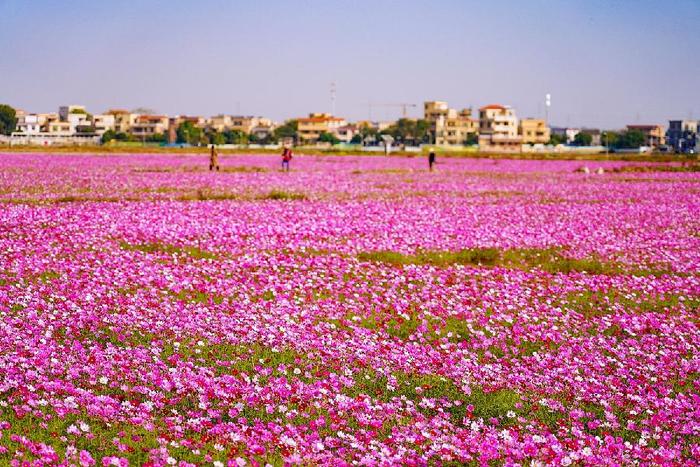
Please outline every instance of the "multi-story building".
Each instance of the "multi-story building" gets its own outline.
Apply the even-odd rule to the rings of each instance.
[[[519,152],[522,148],[522,139],[518,134],[518,120],[514,110],[509,106],[505,106],[497,104],[491,104],[483,107],[479,109],[479,148],[481,151],[504,152]]]
[[[299,139],[303,142],[312,142],[317,140],[322,133],[330,133],[335,135],[338,129],[348,124],[343,118],[335,117],[327,113],[311,113],[308,118],[301,118],[297,119],[298,126],[297,131]]]
[[[449,111],[448,103],[444,101],[425,101],[424,104],[424,119],[430,122],[435,122],[441,117],[447,118]]]
[[[88,133],[93,132],[92,122],[88,113],[76,112],[69,113],[64,121],[68,122],[70,125],[70,133]]]
[[[666,133],[666,141],[669,146],[673,147],[676,152],[683,152],[696,151],[700,150],[700,126],[698,120],[673,120],[669,122],[669,127]]]
[[[169,117],[162,115],[139,115],[130,129],[130,133],[135,137],[143,139],[157,135],[164,135],[168,132],[169,124]]]
[[[230,129],[232,117],[229,115],[225,115],[221,114],[212,117],[207,120],[206,125],[209,129],[219,132],[223,132]]]
[[[70,105],[66,106],[59,106],[59,117],[61,121],[68,121],[68,116],[71,114],[87,114],[85,106],[79,105]]]
[[[551,133],[549,128],[546,124],[545,120],[539,119],[526,118],[521,120],[519,124],[519,131],[523,144],[548,144],[551,138]]]
[[[30,135],[39,134],[42,130],[42,123],[40,115],[36,114],[27,114],[23,113],[17,117],[16,132],[21,133],[26,135]]]
[[[99,114],[93,116],[93,124],[95,133],[99,135],[103,135],[106,131],[110,130],[115,131],[115,116],[112,114]]]
[[[135,122],[138,115],[130,112],[126,110],[118,109],[110,109],[105,113],[114,117],[114,131],[118,133],[128,133]]]
[[[470,136],[478,134],[479,128],[479,122],[471,117],[471,109],[464,109],[455,115],[454,109],[450,109],[447,117],[439,117],[434,126],[435,144],[440,145],[462,145],[466,144]]]
[[[48,133],[66,136],[72,135],[74,132],[71,128],[71,124],[68,122],[57,120],[52,122],[47,125],[47,131]]]
[[[633,125],[627,125],[627,130],[629,131],[633,130],[643,132],[645,139],[644,145],[650,147],[658,147],[665,144],[665,135],[664,128],[660,125],[640,125],[637,124]]]
[[[434,138],[435,145],[464,145],[467,141],[470,135],[477,135],[479,127],[478,121],[471,117],[472,111],[468,108],[458,111],[448,106],[447,102],[441,101],[428,101],[424,103],[424,119],[429,122],[431,126],[430,130]]]
[[[358,128],[355,125],[350,124],[342,126],[336,129],[334,134],[341,142],[346,143],[350,143],[353,138],[358,132]]]

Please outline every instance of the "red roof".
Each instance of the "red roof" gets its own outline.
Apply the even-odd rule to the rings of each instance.
[[[506,110],[506,107],[502,105],[498,104],[492,104],[479,108],[480,111],[492,109],[495,110]]]

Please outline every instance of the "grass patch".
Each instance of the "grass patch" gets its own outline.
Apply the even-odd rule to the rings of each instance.
[[[282,200],[286,201],[305,200],[309,198],[303,193],[291,192],[280,190],[273,190],[266,194],[260,196],[256,199],[263,200]]]
[[[358,260],[387,263],[397,265],[429,265],[441,267],[456,265],[497,266],[527,270],[537,268],[552,273],[586,272],[592,274],[613,274],[623,272],[619,265],[614,263],[604,262],[597,258],[589,258],[581,259],[566,257],[558,249],[514,249],[502,250],[495,248],[472,248],[455,251],[420,251],[414,254],[405,254],[393,251],[385,251],[363,252],[358,255]]]
[[[467,395],[452,380],[438,375],[430,374],[425,375],[401,373],[395,374],[395,383],[392,391],[388,388],[390,381],[386,376],[380,375],[372,371],[358,373],[355,377],[355,384],[351,387],[344,390],[345,394],[351,397],[356,397],[362,394],[387,402],[395,398],[403,397],[417,404],[424,398],[434,400],[449,413],[454,423],[460,423],[471,412],[472,416],[489,420],[496,417],[501,423],[510,421],[509,412],[519,413],[518,404],[522,400],[516,391],[508,389],[503,389],[492,391],[487,391],[480,387],[471,388],[471,394]],[[437,408],[429,408],[418,405],[420,411],[427,415],[437,414]]]
[[[244,198],[241,195],[236,193],[225,193],[227,192],[219,193],[207,192],[203,190],[197,190],[197,192],[192,194],[186,194],[178,197],[176,201],[215,201],[236,200],[240,200]]]
[[[152,242],[140,244],[132,244],[125,242],[120,242],[120,248],[129,251],[140,251],[146,253],[158,254],[157,253],[172,255],[189,256],[195,259],[216,259],[217,255],[206,250],[191,246],[179,246],[157,242]]]
[[[586,290],[568,293],[560,302],[560,306],[580,313],[586,318],[595,318],[612,314],[622,310],[639,314],[654,313],[673,314],[679,310],[694,311],[700,310],[700,296],[681,296],[677,294],[668,294],[661,296],[641,296],[634,293],[623,293],[612,289],[604,291],[594,291]]]

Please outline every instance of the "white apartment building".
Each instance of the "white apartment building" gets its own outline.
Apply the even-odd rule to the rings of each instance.
[[[518,152],[521,150],[522,140],[518,133],[518,119],[513,108],[498,104],[490,104],[479,109],[479,147],[481,151],[504,152]]]
[[[115,116],[112,114],[99,114],[93,116],[93,124],[95,129],[95,133],[99,135],[103,135],[106,131],[110,130],[115,131]]]

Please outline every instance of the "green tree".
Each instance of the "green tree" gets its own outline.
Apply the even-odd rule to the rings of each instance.
[[[146,142],[157,143],[165,143],[166,141],[166,137],[164,134],[160,133],[155,133],[155,134],[147,136],[145,139]]]
[[[8,105],[0,104],[0,134],[5,135],[9,135],[15,130],[17,123],[16,112],[14,108]]]
[[[405,118],[401,118],[395,123],[380,133],[390,135],[399,143],[410,143],[417,144],[429,142],[430,136],[429,132],[431,126],[429,122],[422,119],[416,120]]]
[[[177,139],[177,143],[183,143],[190,144],[194,145],[202,143],[203,133],[201,129],[189,121],[185,121],[179,125],[176,131]]]
[[[622,148],[635,149],[640,147],[644,145],[646,139],[644,133],[639,130],[629,130],[622,133],[618,139],[616,143],[616,147]]]
[[[601,144],[608,147],[617,147],[620,137],[619,133],[612,131],[605,131],[601,133]]]
[[[466,138],[464,144],[467,145],[473,145],[478,144],[478,135],[475,131],[474,133],[469,133]]]
[[[103,134],[101,138],[101,141],[103,144],[108,143],[116,138],[116,133],[115,131],[110,129],[111,130],[106,130]]]
[[[248,144],[248,136],[243,132],[239,130],[225,130],[223,134],[226,144]]]
[[[592,142],[592,135],[588,133],[580,132],[578,133],[577,133],[574,139],[573,144],[576,146],[590,146]]]
[[[359,133],[357,133],[351,138],[350,143],[353,144],[360,144],[363,142],[363,138],[361,134]]]
[[[292,138],[296,141],[298,134],[298,121],[293,119],[292,120],[288,120],[282,125],[276,128],[273,133],[275,139],[278,140],[284,138]]]
[[[566,144],[566,137],[565,135],[557,134],[551,134],[549,144],[552,145]]]
[[[340,142],[340,140],[332,134],[327,132],[324,132],[319,135],[318,141],[320,142],[324,142],[334,144],[336,144]]]

